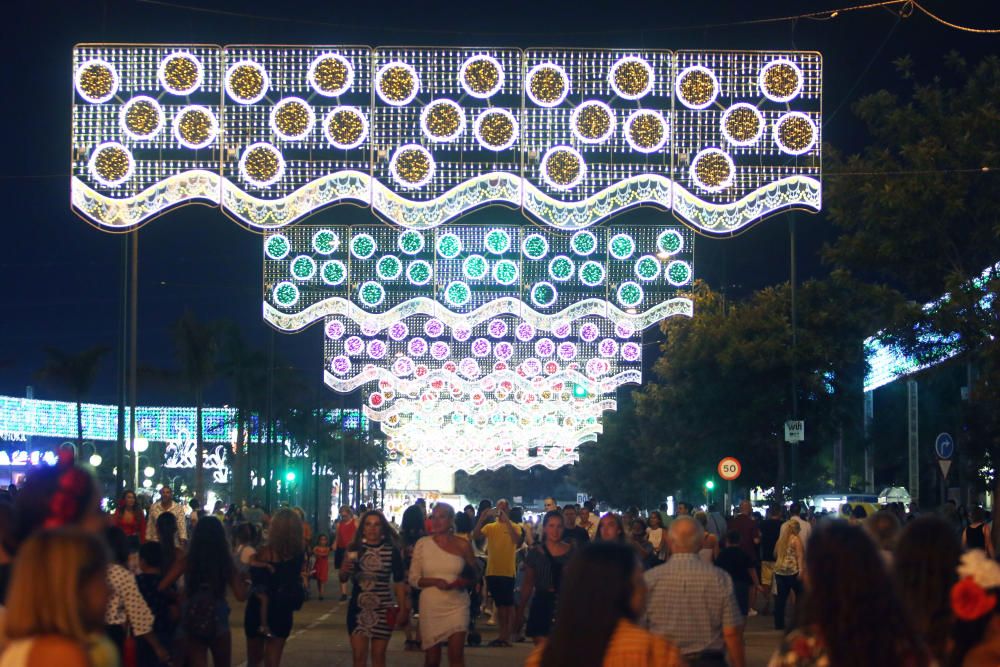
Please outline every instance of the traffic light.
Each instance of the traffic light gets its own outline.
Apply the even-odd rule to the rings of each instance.
[[[715,484],[713,480],[708,480],[705,482],[705,486],[706,490],[710,491],[714,490]]]
[[[578,384],[573,384],[573,398],[587,398],[588,393],[585,387]]]
[[[296,478],[296,475],[294,471],[288,471],[285,476],[286,481],[290,483],[294,482]]]

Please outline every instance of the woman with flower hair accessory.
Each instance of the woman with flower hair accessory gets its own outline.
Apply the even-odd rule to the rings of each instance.
[[[980,550],[973,550],[964,554],[957,569],[958,580],[951,589],[950,598],[952,612],[955,618],[952,635],[953,647],[949,664],[956,667],[994,667],[1000,663],[1000,617],[997,613],[997,601],[1000,590],[1000,565]]]

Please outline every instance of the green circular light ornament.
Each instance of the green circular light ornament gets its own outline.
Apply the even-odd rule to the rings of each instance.
[[[553,280],[560,281],[566,281],[573,277],[575,266],[573,261],[564,255],[558,255],[549,261],[548,270],[549,275]]]
[[[487,233],[484,240],[485,248],[488,252],[498,255],[505,253],[509,250],[511,243],[510,234],[504,230],[498,229],[493,229]]]
[[[628,259],[635,253],[635,243],[630,235],[622,233],[613,236],[609,244],[609,252],[615,259],[622,260]]]
[[[659,251],[669,256],[675,255],[683,249],[683,238],[679,231],[673,230],[666,230],[659,235],[657,239],[657,247]]]
[[[418,286],[426,285],[430,280],[432,276],[432,269],[430,264],[423,260],[417,260],[412,262],[408,265],[406,273],[407,279],[411,284]]]
[[[422,251],[425,243],[424,236],[418,231],[408,230],[399,235],[397,244],[400,251],[408,255],[414,255]]]
[[[655,257],[651,255],[646,255],[641,257],[636,261],[634,269],[636,275],[640,280],[647,281],[652,281],[659,277],[661,268],[660,261]]]
[[[360,260],[367,260],[373,256],[377,249],[377,245],[373,237],[368,234],[358,234],[352,238],[351,245],[351,252],[354,257]]]
[[[316,265],[314,260],[310,257],[306,255],[301,255],[296,257],[291,261],[290,268],[292,276],[297,280],[309,280],[316,274]]]
[[[328,285],[334,286],[342,284],[346,278],[346,268],[343,262],[336,260],[325,261],[321,266],[320,271],[321,279]]]
[[[437,251],[440,256],[446,259],[455,259],[462,251],[463,246],[460,238],[455,234],[451,233],[447,233],[438,238],[437,245]]]
[[[575,233],[571,238],[571,246],[575,254],[583,256],[588,256],[594,253],[597,248],[597,237],[591,232],[584,230]]]
[[[519,273],[517,264],[513,260],[503,259],[496,262],[493,267],[493,278],[496,283],[505,286],[509,286],[514,284],[518,281]]]
[[[373,308],[378,306],[384,301],[385,295],[385,288],[380,284],[373,281],[369,281],[364,283],[359,287],[358,296],[363,305],[369,308]]]
[[[401,276],[403,268],[403,264],[398,258],[393,255],[385,255],[376,262],[376,274],[380,280],[396,280]]]
[[[538,260],[544,258],[548,252],[549,246],[547,240],[541,234],[531,234],[525,238],[522,244],[522,252],[529,260]]]
[[[627,281],[619,285],[617,292],[617,299],[620,304],[628,308],[637,306],[642,302],[644,295],[642,288],[639,284],[632,281]]]
[[[593,261],[587,261],[580,267],[579,274],[580,281],[585,285],[589,287],[596,287],[605,281],[605,269],[599,262]]]
[[[446,303],[453,307],[461,307],[468,303],[471,299],[472,295],[471,290],[466,283],[459,281],[453,281],[446,286],[444,296]]]
[[[280,260],[286,257],[290,251],[290,244],[287,238],[281,234],[275,234],[268,237],[265,244],[265,253],[271,259],[276,260]]]
[[[300,295],[298,287],[290,282],[284,281],[278,283],[273,290],[273,297],[278,306],[284,308],[288,308],[294,306],[297,302]]]
[[[474,254],[465,258],[462,267],[463,274],[467,279],[474,280],[481,280],[488,275],[489,265],[486,259],[482,255]]]
[[[328,229],[323,229],[316,232],[313,236],[312,241],[312,245],[315,251],[322,255],[329,255],[336,251],[339,246],[339,238],[336,233]]]
[[[556,288],[550,283],[546,282],[539,282],[532,287],[530,295],[532,302],[535,306],[542,308],[546,308],[552,305],[556,302],[558,295]]]
[[[691,279],[691,266],[686,262],[678,260],[668,263],[666,270],[666,276],[669,283],[673,286],[682,286],[688,284]]]

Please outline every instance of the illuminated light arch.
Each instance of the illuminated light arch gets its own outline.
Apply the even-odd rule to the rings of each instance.
[[[175,95],[186,96],[196,92],[202,85],[204,78],[204,67],[200,59],[188,51],[177,51],[167,55],[161,60],[157,70],[157,79],[161,87],[168,92]],[[167,70],[175,60],[185,61],[195,71],[188,73],[191,78],[186,88],[177,87],[171,80],[172,73]]]
[[[266,96],[270,88],[270,78],[263,66],[253,60],[245,59],[233,63],[227,68],[225,76],[225,89],[229,98],[241,105],[250,105],[260,101]],[[235,78],[239,75],[256,77],[260,80],[251,83],[257,89],[250,89],[246,96],[240,90],[240,82]]]
[[[172,132],[176,141],[186,148],[197,150],[205,148],[212,144],[218,135],[219,128],[218,120],[213,112],[206,107],[198,105],[190,105],[182,108],[175,114],[172,126]],[[185,136],[185,132],[193,132],[202,132],[200,140],[196,141],[189,136]],[[193,128],[186,129],[186,123],[193,124]]]
[[[310,64],[307,75],[307,80],[313,91],[325,97],[338,97],[346,92],[352,87],[354,80],[354,68],[350,61],[342,55],[337,53],[323,53],[316,57]],[[317,77],[323,77],[325,70],[330,68],[331,60],[334,68],[340,68],[343,72],[326,72],[327,76],[342,77],[342,81],[336,82],[340,84],[333,87],[326,87]],[[324,71],[317,73],[322,67]]]
[[[119,114],[119,125],[122,132],[135,141],[147,141],[155,138],[161,131],[165,123],[165,115],[161,106],[156,100],[148,96],[141,95],[129,99],[121,108]],[[143,133],[130,126],[130,114],[135,108],[141,106],[151,110],[155,117],[155,121],[152,127]]]

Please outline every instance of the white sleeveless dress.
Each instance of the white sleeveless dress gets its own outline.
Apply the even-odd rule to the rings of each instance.
[[[442,590],[435,587],[421,589],[420,600],[419,624],[422,648],[426,650],[447,640],[452,634],[468,631],[470,600],[466,590]],[[439,578],[449,582],[459,578],[465,564],[464,559],[444,550],[435,543],[433,537],[428,536],[420,539],[415,546],[409,576],[410,585],[416,587],[421,578]]]

